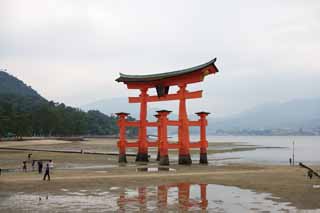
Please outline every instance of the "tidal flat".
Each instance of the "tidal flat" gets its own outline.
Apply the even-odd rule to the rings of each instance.
[[[0,212],[19,212],[23,209],[36,212],[50,211],[59,212],[86,211],[100,212],[107,211],[154,211],[158,210],[165,211],[177,210],[188,211],[210,211],[229,212],[236,209],[240,212],[257,211],[281,211],[285,212],[302,210],[319,211],[320,207],[319,199],[320,195],[320,189],[314,186],[320,185],[320,179],[314,178],[310,180],[306,176],[306,170],[297,166],[260,164],[245,162],[224,158],[215,157],[214,151],[210,155],[209,165],[198,165],[197,151],[192,151],[193,165],[189,166],[178,165],[175,153],[170,153],[170,166],[165,169],[159,169],[158,162],[153,158],[155,150],[150,151],[151,158],[149,164],[136,164],[133,157],[128,157],[128,164],[119,166],[117,156],[88,154],[81,154],[80,149],[100,152],[117,151],[116,139],[89,139],[85,141],[66,142],[53,140],[43,141],[39,144],[33,141],[13,142],[0,142],[0,147],[21,147],[29,149],[66,150],[79,150],[79,153],[72,153],[36,151],[26,151],[0,150],[0,168],[9,169],[0,176]],[[42,181],[42,175],[32,170],[31,163],[27,164],[28,168],[26,174],[21,171],[22,161],[27,160],[28,153],[32,153],[31,159],[53,159],[54,167],[51,174],[51,181]],[[236,141],[210,143],[209,150],[216,150],[220,153],[236,153],[255,151],[257,146],[236,143]],[[311,165],[316,170],[320,170],[320,165]],[[127,153],[135,153],[133,149]]]

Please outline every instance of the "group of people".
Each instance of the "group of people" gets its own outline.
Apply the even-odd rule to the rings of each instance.
[[[53,169],[53,162],[52,160],[48,160],[50,161],[46,163],[44,177],[43,175],[43,180],[44,180],[48,179],[46,180],[50,181],[50,170]],[[41,174],[43,173],[43,160],[32,160],[32,169],[34,172],[35,168],[35,164],[37,161],[38,169],[38,173]],[[23,172],[27,172],[27,161],[23,161],[23,166],[22,168]],[[31,159],[31,155],[33,154],[28,154],[28,158],[29,162]]]

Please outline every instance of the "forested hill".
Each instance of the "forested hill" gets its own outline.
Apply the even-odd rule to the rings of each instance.
[[[27,86],[24,82],[5,72],[1,71],[0,72],[0,95],[5,94],[34,97],[38,99],[45,100],[44,98],[37,93],[37,91],[36,91],[29,86]]]
[[[79,109],[67,106],[62,103],[56,103],[52,101],[48,101],[40,95],[37,92],[20,80],[12,76],[5,72],[0,71],[0,138],[15,135],[19,137],[24,136],[69,136],[92,135],[113,135],[118,133],[118,129],[116,123],[116,117],[107,115],[95,110],[89,110],[88,112],[84,112]],[[130,135],[136,135],[136,129],[131,128],[128,130]]]

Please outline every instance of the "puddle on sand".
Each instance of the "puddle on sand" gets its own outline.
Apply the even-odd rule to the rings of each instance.
[[[270,199],[272,195],[265,193],[258,193],[234,187],[210,184],[205,184],[175,183],[173,184],[143,187],[117,187],[92,189],[73,191],[70,189],[61,189],[59,195],[51,194],[29,194],[25,193],[9,194],[5,194],[1,193],[0,206],[0,212],[18,212],[22,211],[31,212],[44,212],[48,211],[61,212],[77,212],[81,211],[90,212],[121,211],[151,211],[159,209],[166,211],[177,211],[181,210],[194,211],[198,211],[205,210],[209,212],[248,212],[252,211],[285,212],[298,210],[289,203],[278,202]]]
[[[120,187],[111,187],[110,190],[116,190],[120,189]]]
[[[71,163],[67,164],[63,167],[58,168],[61,170],[61,169],[68,170],[88,170],[93,169],[91,170],[98,169],[105,169],[114,168],[118,166],[116,165],[86,165],[86,166],[78,164],[69,164]]]
[[[97,173],[108,173],[108,171],[94,171]]]
[[[145,167],[141,168],[137,168],[136,171],[139,172],[159,172],[164,171],[175,172],[176,170],[176,169],[165,167]]]

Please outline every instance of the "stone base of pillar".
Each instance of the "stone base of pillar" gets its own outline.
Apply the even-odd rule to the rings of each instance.
[[[119,163],[127,163],[126,154],[119,154],[118,164]]]
[[[186,154],[188,155],[179,155],[179,159],[178,163],[181,165],[190,165],[192,164],[192,160],[191,159],[190,154]]]
[[[149,162],[148,155],[148,153],[137,153],[136,158],[136,162]]]
[[[168,155],[164,156],[160,156],[159,166],[160,165],[169,165],[169,159]]]
[[[160,159],[160,150],[159,152],[158,150],[157,155],[156,161],[159,161]]]
[[[207,153],[200,153],[200,159],[199,163],[202,164],[208,164]]]

